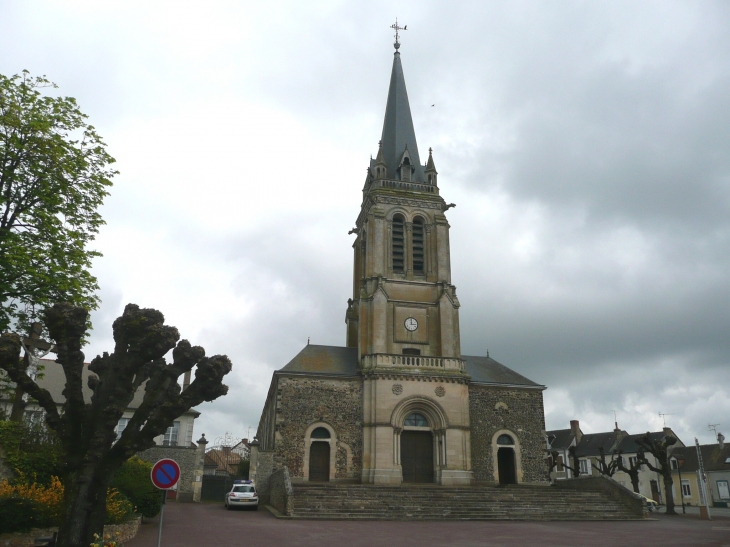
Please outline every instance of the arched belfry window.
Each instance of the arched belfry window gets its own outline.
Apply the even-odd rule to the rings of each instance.
[[[392,266],[393,272],[400,273],[404,273],[405,241],[404,235],[405,221],[403,216],[397,213],[393,218],[392,225]]]
[[[515,445],[514,441],[511,436],[510,436],[506,434],[503,434],[498,437],[497,442],[498,445]]]
[[[427,427],[429,426],[428,422],[422,414],[418,413],[411,413],[406,417],[404,422],[404,426],[408,426]]]
[[[323,427],[316,427],[312,432],[310,436],[311,439],[330,439],[331,437],[329,430]]]
[[[417,217],[413,220],[412,233],[413,268],[413,272],[417,275],[424,273],[424,229],[423,218]]]

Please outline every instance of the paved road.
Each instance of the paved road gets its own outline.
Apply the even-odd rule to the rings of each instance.
[[[257,547],[327,547],[332,546],[355,547],[517,547],[526,546],[555,547],[688,547],[697,546],[730,547],[730,518],[721,516],[712,521],[702,521],[695,515],[672,517],[657,515],[655,520],[623,522],[462,522],[436,521],[417,522],[391,521],[314,521],[277,519],[263,507],[256,511],[226,511],[221,504],[190,504],[168,503],[164,510],[162,547],[230,547],[239,545]],[[158,524],[156,519],[143,524],[137,537],[124,547],[156,547]]]

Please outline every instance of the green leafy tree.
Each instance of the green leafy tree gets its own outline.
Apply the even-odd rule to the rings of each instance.
[[[32,322],[38,320],[38,311],[57,302],[68,302],[94,310],[98,304],[96,278],[89,272],[92,259],[101,254],[88,248],[103,222],[98,210],[111,185],[111,179],[117,172],[110,167],[115,161],[106,151],[104,143],[73,98],[53,96],[41,92],[58,87],[44,77],[32,77],[26,72],[10,77],[0,75],[0,332],[11,330],[27,334]],[[0,389],[8,390],[7,384],[0,379]]]
[[[164,316],[158,311],[129,304],[113,325],[115,352],[96,357],[88,367],[90,373],[86,382],[91,392],[90,400],[83,396],[85,369],[82,342],[87,332],[88,310],[68,304],[57,304],[43,312],[45,324],[57,347],[58,363],[63,369],[65,376],[64,402],[60,411],[47,390],[41,388],[25,371],[19,360],[20,340],[16,334],[0,335],[0,367],[46,411],[46,425],[57,433],[63,452],[64,505],[57,546],[62,547],[77,547],[91,544],[95,533],[102,534],[106,511],[105,501],[112,475],[133,455],[154,445],[154,438],[164,433],[176,418],[194,406],[226,394],[228,389],[221,381],[231,369],[231,361],[225,356],[218,355],[208,358],[202,348],[180,339],[177,329],[164,324]],[[143,399],[118,440],[114,429],[139,388],[144,390]],[[195,379],[182,391],[177,379],[195,367]],[[164,357],[172,349],[172,362],[168,364]]]
[[[134,456],[122,464],[113,477],[110,486],[116,489],[127,497],[139,513],[145,517],[152,518],[159,513],[162,502],[160,492],[151,482],[150,477],[152,468],[152,464]]]

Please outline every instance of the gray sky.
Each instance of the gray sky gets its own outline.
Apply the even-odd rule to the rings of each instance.
[[[121,173],[102,211],[107,222],[94,246],[105,255],[94,263],[102,300],[87,357],[112,348],[111,323],[127,302],[160,309],[183,336],[211,353],[227,353],[234,364],[228,397],[204,406],[194,436],[245,435],[257,424],[273,370],[283,367],[307,342],[344,346],[346,301],[351,292],[351,229],[357,216],[368,158],[377,152],[392,60],[392,22],[409,25],[402,38],[402,59],[421,156],[432,146],[443,197],[458,206],[450,211],[453,276],[461,303],[462,350],[466,354],[486,354],[545,386],[547,428],[567,428],[569,419],[579,419],[584,433],[613,429],[613,409],[621,427],[635,433],[662,428],[660,411],[685,443],[712,441],[709,422],[730,433],[730,213],[730,4],[723,2],[199,2],[106,2],[9,0],[0,4],[0,72],[9,76],[24,69],[55,81],[63,94],[74,96],[107,143]]]

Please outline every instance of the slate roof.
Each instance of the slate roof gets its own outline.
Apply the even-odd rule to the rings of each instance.
[[[465,361],[466,371],[472,378],[472,383],[497,384],[505,384],[534,387],[545,387],[530,380],[489,357],[461,355]]]
[[[420,161],[401,61],[400,54],[397,50],[394,57],[381,139],[384,159],[387,169],[387,176],[394,179],[401,158],[407,146],[415,171],[412,181],[425,182],[423,167]]]
[[[637,453],[639,449],[638,445],[636,441],[645,435],[645,432],[640,434],[628,435],[622,439],[616,448],[616,451],[620,450],[625,454]],[[665,435],[664,431],[660,431],[658,432],[650,432],[649,435],[652,440],[660,440],[664,439]]]
[[[700,448],[702,455],[705,471],[730,471],[730,463],[725,463],[730,457],[730,444],[725,444],[722,450],[717,443],[708,445],[701,445]],[[697,456],[697,451],[695,446],[675,448],[672,452],[672,456],[675,457],[681,456],[685,461],[681,468],[681,472],[697,471],[699,467]]]
[[[358,348],[351,347],[329,346],[308,344],[283,368],[279,372],[318,374],[352,376],[359,375],[358,358]]]
[[[546,432],[548,438],[554,437],[550,447],[554,450],[567,450],[571,445],[574,439],[571,429],[563,429],[561,430],[554,430]]]
[[[360,374],[358,361],[357,348],[308,344],[291,361],[277,372],[316,374],[344,376],[356,376]],[[532,387],[544,387],[522,376],[494,360],[488,357],[462,356],[466,363],[466,371],[472,378],[472,383],[497,384],[505,384]]]
[[[583,434],[581,438],[580,442],[576,448],[576,455],[579,457],[589,457],[600,456],[599,447],[603,447],[605,455],[610,456],[615,443],[617,434],[613,431],[609,432],[606,432],[590,434]]]

